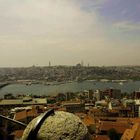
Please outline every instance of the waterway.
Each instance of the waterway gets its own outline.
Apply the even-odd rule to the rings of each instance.
[[[28,86],[24,84],[12,84],[2,88],[1,90],[0,88],[0,97],[4,97],[2,96],[8,93],[12,93],[13,95],[22,94],[31,95],[29,94],[38,95],[53,95],[62,92],[62,93],[67,92],[76,92],[86,90],[92,90],[101,89],[112,88],[121,89],[122,92],[125,92],[130,93],[134,91],[138,91],[140,88],[140,81],[132,81],[126,82],[122,84],[122,83],[105,82],[93,81],[86,81],[82,82],[79,83],[77,82],[68,83],[57,85],[50,85],[36,84],[28,85]]]

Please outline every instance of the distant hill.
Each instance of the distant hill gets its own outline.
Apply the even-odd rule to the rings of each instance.
[[[35,66],[23,68],[0,68],[0,81],[6,81],[25,80],[36,80],[55,81],[65,81],[76,80],[77,77],[82,80],[102,79],[109,79],[114,80],[125,79],[140,80],[140,66],[108,66],[96,67],[98,66],[87,67],[79,65],[77,66],[57,66],[43,67]]]

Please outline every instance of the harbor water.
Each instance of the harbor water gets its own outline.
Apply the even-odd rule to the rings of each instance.
[[[0,97],[4,97],[2,96],[8,93],[12,93],[14,95],[22,94],[31,95],[29,94],[36,95],[54,95],[61,92],[61,93],[70,92],[77,92],[85,90],[94,90],[99,89],[103,90],[109,88],[121,89],[122,92],[132,93],[134,91],[138,91],[140,88],[140,81],[130,81],[122,83],[114,82],[109,82],[91,81],[85,81],[81,82],[77,82],[65,83],[56,85],[52,85],[34,84],[29,85],[23,84],[11,84],[0,89]]]

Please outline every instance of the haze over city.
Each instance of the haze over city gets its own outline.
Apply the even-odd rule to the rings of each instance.
[[[0,0],[0,67],[14,67],[38,65],[48,65],[49,61],[51,61],[52,65],[75,65],[83,60],[85,65],[86,64],[101,66],[114,65],[140,65],[140,0],[38,0],[23,0],[25,1],[17,0]]]

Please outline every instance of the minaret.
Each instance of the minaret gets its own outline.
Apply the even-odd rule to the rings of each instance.
[[[49,60],[49,67],[51,67],[51,62]]]

